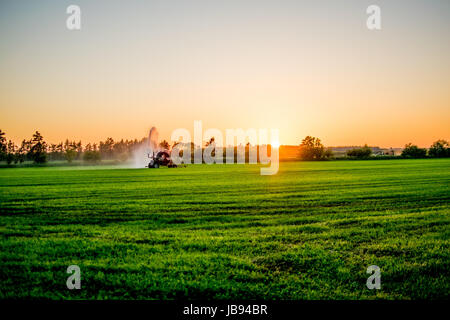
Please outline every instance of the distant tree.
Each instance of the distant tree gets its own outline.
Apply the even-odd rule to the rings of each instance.
[[[113,144],[111,157],[117,159],[121,161],[125,161],[127,160],[129,156],[128,149],[128,141],[124,141],[122,138],[122,140]]]
[[[105,142],[100,142],[99,149],[100,153],[102,158],[109,159],[113,158],[113,156],[114,140],[111,138],[107,138]]]
[[[33,135],[31,142],[30,155],[31,159],[36,163],[45,163],[47,160],[47,145],[42,136],[37,130]]]
[[[48,148],[49,150],[49,159],[52,160],[56,160],[57,158],[57,145],[55,144],[50,144]]]
[[[67,150],[75,150],[76,148],[75,142],[72,142],[67,139],[66,139],[63,145],[64,154]]]
[[[23,140],[20,147],[19,148],[16,152],[16,158],[19,163],[23,163],[29,156],[31,145],[31,141]]]
[[[167,150],[169,150],[170,146],[170,144],[165,140],[164,140],[160,142],[159,145],[162,149]]]
[[[354,158],[361,159],[366,159],[370,157],[372,153],[372,149],[366,145],[362,148],[356,148],[347,151],[347,156]]]
[[[330,154],[325,152],[325,148],[322,143],[320,139],[315,137],[308,136],[303,139],[299,149],[300,149],[299,155],[301,160],[319,160],[326,159],[324,158]]]
[[[80,159],[81,159],[83,151],[82,143],[80,140],[79,142],[75,144],[77,154],[77,158]]]
[[[59,160],[64,160],[65,158],[64,144],[61,142],[58,144],[57,144],[56,148],[55,152],[56,150],[56,158]]]
[[[63,144],[62,142],[58,144],[51,144],[48,149],[49,153],[49,159],[52,160],[63,160],[64,158],[64,153]]]
[[[89,142],[85,147],[85,152],[89,151],[93,151],[93,148],[91,144]]]
[[[446,157],[450,157],[450,147],[449,143],[445,140],[439,140],[435,142],[434,142],[431,147],[430,147],[428,152],[431,157],[440,157],[438,158]]]
[[[0,161],[4,159],[5,159],[7,151],[7,141],[5,135],[5,131],[4,133],[1,129],[0,131]]]
[[[402,152],[401,156],[407,158],[422,158],[426,157],[427,150],[425,149],[417,148],[419,147],[410,143],[406,145]]]
[[[74,141],[69,141],[67,138],[64,143],[61,147],[62,154],[62,158],[69,162],[70,163],[79,156],[79,152],[80,145],[81,143],[78,144]]]
[[[97,151],[90,150],[86,150],[83,155],[83,160],[87,162],[95,162],[93,163],[100,161],[101,159],[100,153]]]
[[[6,160],[6,161],[8,165],[12,163],[13,161],[16,162],[16,145],[10,140],[9,140],[7,145]]]
[[[77,151],[74,149],[67,149],[66,151],[65,149],[65,153],[64,155],[66,160],[70,163],[77,157]]]

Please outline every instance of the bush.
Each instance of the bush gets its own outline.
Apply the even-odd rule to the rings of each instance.
[[[429,151],[429,156],[434,157],[450,157],[450,151],[449,144],[447,141],[443,140],[439,140],[435,142],[434,142],[430,148]]]
[[[426,157],[426,153],[427,153],[426,149],[418,148],[419,147],[410,143],[408,144],[407,144],[402,152],[401,156],[407,158],[422,158]]]

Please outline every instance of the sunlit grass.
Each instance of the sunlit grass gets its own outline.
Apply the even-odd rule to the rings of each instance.
[[[156,299],[193,298],[334,299],[384,298],[389,299],[448,298],[450,269],[449,240],[450,160],[417,160],[317,162],[281,163],[277,176],[261,176],[257,165],[203,165],[172,169],[117,169],[113,167],[65,167],[0,169],[0,297],[55,298],[145,298]],[[382,290],[372,291],[366,288],[366,268],[373,264],[380,266],[382,273]],[[66,267],[78,263],[82,273],[82,289],[71,291],[66,288]]]

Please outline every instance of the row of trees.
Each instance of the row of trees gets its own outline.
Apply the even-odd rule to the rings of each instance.
[[[37,130],[30,140],[23,140],[20,146],[16,146],[11,140],[7,141],[4,132],[0,130],[0,161],[5,161],[9,164],[13,163],[22,163],[25,161],[32,161],[36,163],[44,163],[48,161],[61,160],[66,160],[71,163],[74,160],[83,160],[89,162],[97,162],[101,160],[116,160],[125,161],[131,157],[135,151],[148,143],[148,138],[143,138],[140,140],[125,140],[115,141],[111,138],[93,144],[89,143],[84,146],[81,141],[71,141],[67,140],[58,144],[49,144],[45,142],[43,137]],[[164,150],[168,150],[177,144],[175,142],[171,147],[168,141],[164,140],[159,143],[159,147]],[[245,145],[245,158],[248,162],[250,144]],[[191,157],[193,160],[195,147],[194,143],[190,143]],[[206,147],[211,144],[215,143],[214,136],[206,143]],[[225,159],[226,151],[224,147],[223,152]],[[237,147],[235,147],[235,158],[237,154]],[[212,156],[215,157],[215,151],[212,151]],[[270,148],[268,148],[268,155],[270,156]]]
[[[9,164],[13,163],[21,163],[27,160],[37,163],[44,163],[48,160],[66,160],[71,163],[74,160],[84,160],[90,162],[96,162],[102,159],[119,160],[124,161],[130,158],[135,151],[143,145],[147,143],[147,138],[130,140],[125,140],[115,141],[111,138],[96,143],[83,146],[81,141],[67,141],[56,144],[47,144],[41,134],[37,130],[30,140],[23,140],[20,146],[16,146],[11,140],[7,140],[4,132],[0,129],[0,161],[5,161]],[[325,160],[333,157],[332,151],[324,146],[319,138],[307,136],[302,141],[299,147],[299,158],[302,160]],[[450,146],[448,142],[444,140],[437,140],[428,150],[420,148],[410,143],[406,145],[402,153],[402,157],[409,158],[438,157],[450,157]],[[352,158],[362,159],[369,158],[372,154],[372,149],[366,145],[361,148],[357,148],[347,151],[347,157]],[[170,149],[170,144],[164,140],[159,144],[162,149]],[[245,145],[246,160],[248,160],[249,144]],[[213,137],[206,144],[206,146],[215,142]],[[193,153],[194,145],[192,144],[191,148]]]
[[[432,144],[428,150],[420,148],[410,143],[406,145],[402,152],[402,157],[407,158],[415,158],[434,157],[438,158],[443,157],[450,157],[450,143],[444,140],[438,140]],[[307,136],[302,141],[299,148],[299,158],[302,160],[324,160],[332,158],[333,154],[331,150],[327,148],[325,148],[320,139],[315,137]],[[363,159],[368,159],[372,154],[372,149],[366,145],[361,148],[355,148],[347,151],[346,153],[348,158]]]
[[[299,148],[299,158],[302,160],[325,160],[333,158],[333,153],[331,149],[325,147],[322,143],[320,139],[315,137],[307,136],[302,141]],[[361,148],[356,148],[347,151],[347,157],[352,158],[360,159],[364,159],[369,158],[372,154],[372,149],[366,145]]]
[[[410,143],[406,145],[402,152],[402,157],[409,158],[423,158],[428,156],[431,157],[441,158],[446,157],[450,157],[450,143],[445,140],[438,140],[432,144],[428,150],[423,148],[419,148],[419,147]]]
[[[36,131],[33,135],[31,140],[24,140],[19,148],[11,140],[7,141],[4,132],[0,129],[0,160],[6,160],[8,164],[15,162],[23,162],[28,159],[33,161],[37,163],[42,163],[46,161],[47,154],[46,156],[47,145],[40,133]]]
[[[46,143],[42,135],[37,131],[35,132],[30,140],[23,140],[19,147],[12,141],[6,139],[4,131],[0,130],[0,161],[5,161],[9,164],[14,163],[21,163],[25,161],[32,161],[36,163],[44,163],[50,160],[66,160],[71,163],[74,160],[84,160],[90,162],[96,162],[102,159],[111,159],[125,161],[132,155],[135,150],[147,142],[147,138],[131,140],[121,140],[116,142],[112,138],[108,138],[104,141],[99,142],[99,144],[93,144],[89,143],[83,146],[81,141],[69,141],[61,142],[57,144],[50,144]],[[170,146],[166,140],[161,143],[162,148],[167,148]]]

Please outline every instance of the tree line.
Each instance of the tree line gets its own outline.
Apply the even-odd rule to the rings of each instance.
[[[450,143],[442,139],[435,142],[427,149],[419,147],[410,143],[405,146],[400,157],[407,158],[421,158],[432,157],[437,158],[450,157]],[[302,140],[302,142],[299,147],[299,158],[302,160],[325,160],[333,158],[332,150],[324,146],[319,138],[308,136]],[[369,159],[372,155],[372,149],[366,145],[361,148],[354,148],[346,152],[347,158],[354,159]]]
[[[125,161],[132,155],[135,150],[147,142],[148,138],[115,141],[111,138],[108,138],[104,141],[97,143],[83,145],[81,141],[71,141],[67,139],[63,142],[56,144],[50,144],[45,141],[43,136],[37,131],[33,134],[32,138],[28,140],[24,139],[18,147],[13,141],[6,139],[4,131],[0,130],[0,161],[5,161],[9,164],[14,163],[22,163],[25,161],[32,161],[35,163],[44,163],[48,161],[63,160],[70,162],[74,160],[83,160],[89,162],[97,162],[103,159]],[[164,141],[160,144],[164,145],[168,143]]]
[[[101,160],[116,160],[125,161],[130,158],[137,149],[147,144],[148,138],[114,141],[111,137],[97,143],[83,145],[81,141],[71,141],[67,139],[63,142],[56,144],[50,144],[46,143],[42,135],[37,131],[33,134],[32,138],[28,140],[24,139],[18,147],[13,141],[6,139],[6,134],[0,129],[0,161],[5,161],[9,164],[14,163],[22,163],[25,161],[32,161],[35,163],[44,163],[48,161],[63,160],[70,162],[74,160],[82,160],[95,163]],[[299,146],[299,150],[298,159],[312,161],[316,160],[328,160],[334,157],[332,150],[324,146],[319,138],[310,136],[306,136]],[[442,139],[435,142],[427,149],[419,147],[410,143],[406,145],[402,152],[401,157],[405,158],[446,157],[450,157],[450,143]],[[347,158],[360,159],[369,159],[372,155],[372,149],[366,145],[364,147],[351,149],[346,152]],[[165,139],[158,145],[163,149],[169,150],[171,146]],[[248,160],[249,144],[245,145],[245,159]],[[205,144],[207,145],[214,143],[214,138],[212,138]],[[191,142],[192,156],[194,147]]]

